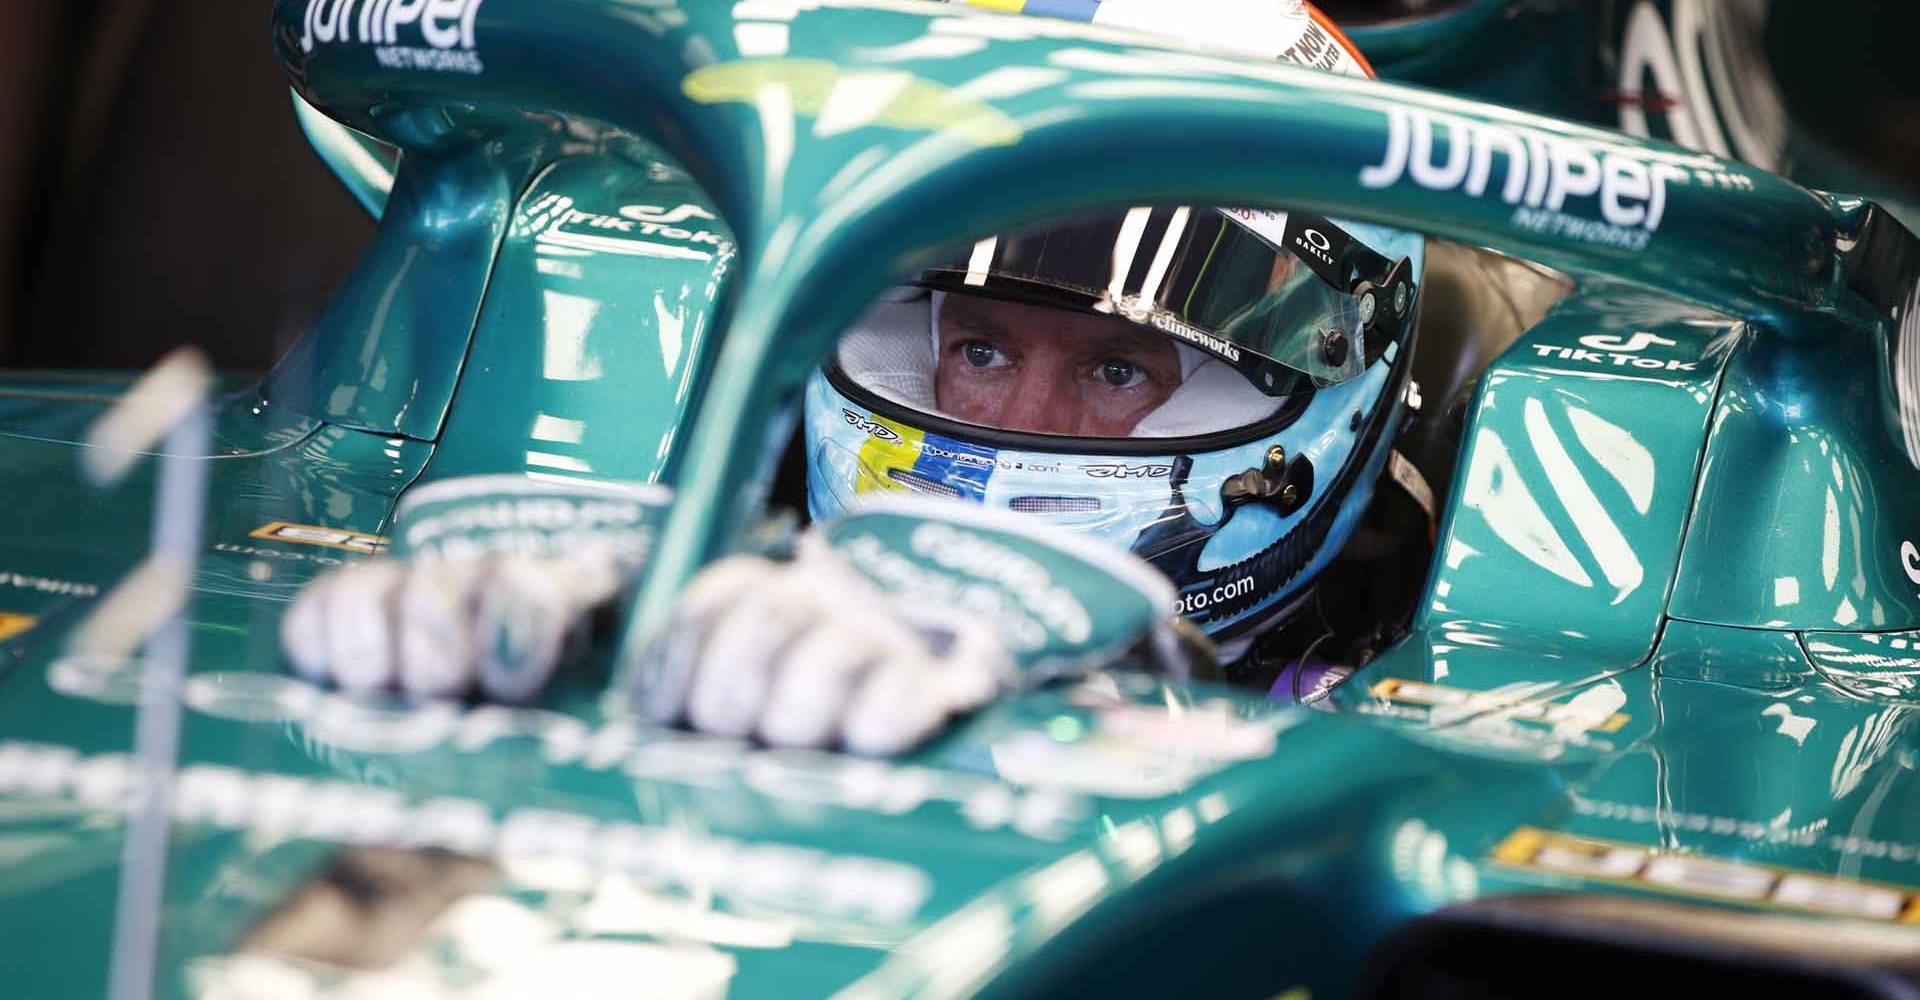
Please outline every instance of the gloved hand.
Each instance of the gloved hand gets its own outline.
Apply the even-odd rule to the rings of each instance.
[[[754,556],[733,556],[704,569],[687,589],[654,653],[659,661],[656,681],[639,694],[638,708],[646,718],[728,736],[756,736],[775,746],[823,746],[838,743],[861,753],[890,754],[910,748],[954,716],[980,707],[1015,679],[1015,665],[1000,637],[984,623],[918,617],[917,622],[815,535],[804,536],[795,559],[782,563]]]
[[[667,494],[647,487],[547,484],[516,477],[485,476],[440,481],[409,492],[396,515],[398,542],[394,555],[354,563],[327,572],[302,588],[282,620],[282,648],[299,674],[355,692],[398,691],[422,697],[455,697],[477,690],[492,700],[524,701],[537,694],[569,655],[583,646],[591,610],[613,598],[631,571],[643,561]]]
[[[740,555],[712,564],[693,579],[670,620],[631,668],[636,709],[648,719],[786,746],[840,745],[860,753],[891,754],[915,747],[955,716],[974,710],[1009,688],[1108,665],[1144,640],[1160,638],[1176,596],[1170,584],[1143,561],[1089,539],[1052,533],[1020,516],[952,502],[889,500],[818,526],[800,539],[794,559],[784,563]]]

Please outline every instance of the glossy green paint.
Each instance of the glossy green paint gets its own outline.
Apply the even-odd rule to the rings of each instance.
[[[447,125],[430,114],[399,115],[394,127],[415,141],[402,160],[372,244],[337,291],[314,328],[275,366],[262,391],[276,405],[327,422],[420,440],[436,439],[449,406],[514,197],[530,172],[537,143],[530,140],[506,155],[494,144],[457,146],[445,151]]]
[[[548,165],[520,197],[490,282],[461,380],[427,478],[508,472],[660,482],[680,453],[674,446],[710,359],[708,340],[734,253],[730,234],[701,190],[660,154],[630,141],[619,152],[575,153]]]
[[[823,6],[736,26],[731,5],[485,0],[474,23],[479,76],[387,70],[358,42],[298,47],[308,4],[282,3],[276,33],[301,93],[319,109],[409,149],[376,246],[321,327],[257,392],[237,391],[223,407],[207,555],[190,608],[195,637],[161,980],[172,997],[243,985],[240,939],[343,843],[440,844],[502,861],[483,901],[519,921],[492,957],[585,942],[630,963],[603,985],[720,978],[729,997],[1187,995],[1200,980],[1222,994],[1344,996],[1387,933],[1433,908],[1510,892],[1607,892],[1730,906],[1667,881],[1515,863],[1502,850],[1524,829],[1601,840],[1675,864],[1700,855],[1920,890],[1911,726],[1915,636],[1675,621],[1668,606],[1715,569],[1695,555],[1728,401],[1782,373],[1753,361],[1787,343],[1870,357],[1894,336],[1837,246],[1860,212],[1741,166],[1403,88],[1165,51],[1089,29],[961,12]],[[1475,403],[1432,583],[1415,634],[1338,689],[1326,712],[1278,708],[1240,692],[1118,676],[1008,699],[902,763],[770,752],[613,719],[590,671],[533,709],[355,704],[287,675],[276,652],[278,615],[294,585],[353,550],[254,534],[275,521],[379,534],[409,482],[456,472],[536,471],[539,450],[680,489],[652,599],[723,544],[731,516],[750,505],[780,405],[848,321],[923,250],[1029,218],[1144,197],[1289,204],[1491,244],[1573,273],[1578,291],[1494,364]],[[73,442],[124,383],[50,378],[0,383],[0,460],[11,517],[0,540],[0,609],[38,619],[0,646],[0,921],[12,930],[19,995],[98,994],[109,938],[135,665],[73,663],[61,650],[72,620],[144,550],[146,481],[100,495],[79,483]],[[1484,196],[1357,181],[1390,148],[1393,108],[1417,110],[1575,150],[1685,167],[1644,250],[1631,254],[1528,228],[1491,181]],[[537,205],[554,194],[601,218],[642,196],[716,207],[741,247],[723,288],[692,259],[627,270],[622,252],[541,255]],[[834,66],[911,74],[919,101],[866,125],[831,121],[800,80],[860,87]],[[1807,401],[1839,388],[1858,407],[1822,426],[1857,455],[1897,439],[1885,383],[1832,377],[1806,383]],[[447,931],[425,944],[423,996],[474,988],[490,956]],[[670,363],[654,294],[678,293],[709,325]],[[341,383],[367,373],[363,404],[291,407],[281,389]],[[549,379],[555,341],[600,346],[601,379]],[[546,307],[551,293],[584,298],[609,318],[567,335]],[[1033,88],[970,104],[950,90],[1007,68]],[[545,450],[536,413],[583,424],[578,451]],[[802,63],[739,59],[739,43],[777,36]],[[1128,137],[1179,127],[1181,149],[1141,148]],[[1839,942],[1858,928],[1828,920],[1803,933]],[[1562,214],[1592,222],[1593,200],[1572,199]],[[684,162],[698,186],[647,165]],[[581,277],[541,270],[543,259],[580,264]],[[623,401],[636,441],[618,440]]]
[[[1756,337],[1735,355],[1715,416],[1716,432],[1705,454],[1697,504],[1671,606],[1675,617],[1722,624],[1797,629],[1907,630],[1920,625],[1920,591],[1903,564],[1903,544],[1920,536],[1920,491],[1916,491],[1914,460],[1897,434],[1875,433],[1873,402],[1887,380],[1876,344],[1837,330],[1818,343]]]
[[[393,186],[397,163],[395,151],[321,114],[295,92],[292,96],[295,118],[315,152],[361,207],[377,220],[381,216]]]

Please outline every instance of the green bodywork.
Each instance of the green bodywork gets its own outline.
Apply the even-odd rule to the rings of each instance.
[[[1897,325],[1915,293],[1914,239],[1881,211],[1724,159],[1422,90],[1192,52],[1082,25],[901,3],[473,0],[371,43],[351,4],[281,0],[273,40],[302,101],[403,152],[373,245],[309,336],[261,382],[224,387],[203,559],[191,599],[192,659],[163,925],[161,984],[166,996],[438,995],[989,997],[1348,994],[1387,935],[1436,909],[1509,895],[1603,894],[1822,921],[1803,937],[1919,946],[1920,788],[1913,776],[1913,679],[1920,676],[1920,432],[1900,408],[1919,378]],[[879,290],[939,248],[1020,222],[1140,200],[1276,205],[1421,230],[1563,270],[1576,291],[1490,365],[1475,396],[1415,631],[1309,711],[1237,691],[1120,675],[1009,698],[901,762],[775,751],[634,724],[600,675],[571,678],[538,707],[356,704],[286,673],[276,623],[292,590],[322,568],[378,548],[398,495],[422,479],[507,472],[661,481],[678,494],[631,614],[627,642],[641,642],[694,569],[730,545],[763,498],[800,383]],[[9,996],[99,996],[106,980],[139,665],[67,657],[66,634],[145,550],[151,466],[107,493],[82,483],[75,444],[126,381],[46,374],[0,383],[0,455],[11,507],[0,562],[0,924],[9,928]],[[342,845],[437,847],[494,860],[499,870],[384,972],[348,973],[244,947]],[[1502,198],[1523,156],[1562,197],[1532,206]],[[1430,158],[1396,173],[1396,135]]]

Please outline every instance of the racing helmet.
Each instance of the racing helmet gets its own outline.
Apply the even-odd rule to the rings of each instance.
[[[1425,257],[1424,238],[1417,233],[1290,211],[1170,204],[1120,207],[986,237],[951,253],[892,290],[849,329],[806,388],[804,437],[810,515],[818,521],[855,507],[873,493],[911,492],[997,506],[1108,540],[1150,561],[1176,584],[1180,613],[1210,635],[1226,659],[1238,657],[1252,637],[1288,613],[1346,541],[1369,502],[1400,423]],[[1132,411],[1084,419],[1032,420],[1038,394],[1073,408],[1088,392],[1103,400],[1144,385],[1152,389],[1125,397]],[[1037,394],[1033,383],[1006,379],[1038,346],[1068,374]],[[1003,394],[983,407],[972,387],[995,379]]]

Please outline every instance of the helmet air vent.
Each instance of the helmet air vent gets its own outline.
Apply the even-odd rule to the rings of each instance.
[[[1098,497],[1086,496],[1039,495],[1022,495],[1009,499],[1008,506],[1011,510],[1023,513],[1048,514],[1086,513],[1098,512],[1103,505]]]

